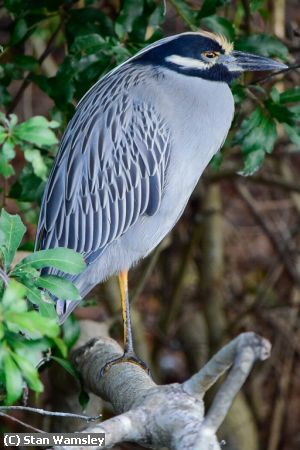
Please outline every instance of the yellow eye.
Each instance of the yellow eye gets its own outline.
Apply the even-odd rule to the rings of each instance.
[[[219,56],[219,53],[215,51],[206,51],[202,53],[202,57],[203,56],[206,58],[213,59]]]

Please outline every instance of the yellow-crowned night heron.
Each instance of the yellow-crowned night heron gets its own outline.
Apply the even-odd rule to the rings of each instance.
[[[152,251],[177,222],[201,174],[213,156],[221,148],[230,127],[234,111],[234,103],[229,84],[244,71],[277,70],[287,67],[270,59],[233,50],[233,46],[224,37],[206,32],[189,32],[163,39],[147,47],[106,75],[91,88],[81,101],[65,132],[44,194],[38,227],[36,249],[67,247],[83,254],[88,267],[82,273],[72,279],[83,297],[98,283],[115,274],[119,275],[124,325],[125,357],[134,360],[131,332],[127,282],[127,272],[133,265]],[[57,311],[61,322],[69,315],[78,302],[57,300]]]

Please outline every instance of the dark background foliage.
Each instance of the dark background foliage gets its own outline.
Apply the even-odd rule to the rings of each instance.
[[[155,377],[162,382],[181,381],[195,370],[229,338],[244,330],[253,330],[269,338],[274,346],[270,360],[257,368],[236,403],[223,431],[229,449],[297,450],[300,444],[299,333],[300,275],[299,243],[300,191],[299,175],[300,167],[300,98],[299,75],[300,41],[300,8],[297,0],[206,0],[202,1],[106,0],[5,0],[0,2],[0,36],[2,45],[0,59],[0,100],[2,111],[0,118],[0,205],[10,213],[18,213],[28,228],[17,255],[18,260],[32,249],[41,196],[62,133],[80,98],[103,75],[146,45],[166,35],[203,28],[223,34],[235,43],[235,48],[277,58],[289,64],[293,68],[281,75],[249,74],[232,85],[237,108],[234,122],[223,149],[202,178],[182,218],[172,233],[153,254],[133,271],[130,280],[136,342],[140,354],[151,366]],[[115,292],[115,280],[111,280],[90,295],[85,308],[77,308],[76,318],[92,318],[100,322],[108,321],[114,338],[121,338],[119,299]],[[29,404],[43,407],[59,407],[52,380],[54,361],[40,369],[43,386],[35,373],[31,382],[23,376],[30,389],[45,392],[38,397],[29,392]],[[50,344],[61,360],[79,332],[75,321],[70,319],[64,330],[64,344],[57,339],[57,330],[50,337],[40,336],[39,355]],[[42,428],[46,424],[23,414],[22,419]],[[25,293],[15,291],[14,295],[22,302]],[[38,349],[34,347],[31,360],[36,363]],[[0,352],[0,369],[4,372],[3,353]],[[22,389],[20,376],[16,382],[20,396]],[[2,429],[11,430],[12,424],[7,420]],[[9,365],[10,373],[17,372],[14,365]],[[61,393],[67,387],[62,380]],[[0,380],[5,386],[5,375]]]

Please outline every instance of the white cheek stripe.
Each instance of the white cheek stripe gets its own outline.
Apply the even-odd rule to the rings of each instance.
[[[179,56],[174,54],[175,55],[171,55],[166,58],[166,61],[170,62],[182,67],[183,68],[189,69],[191,68],[204,70],[202,69],[208,69],[213,66],[216,62],[212,62],[206,63],[201,61],[197,59],[186,57]]]

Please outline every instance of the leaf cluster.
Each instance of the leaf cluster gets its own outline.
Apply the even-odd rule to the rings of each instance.
[[[0,143],[1,147],[0,160],[0,174],[6,179],[15,174],[15,171],[12,163],[18,151],[22,152],[27,163],[24,169],[20,175],[20,181],[15,184],[10,196],[17,196],[19,200],[34,200],[40,196],[52,163],[52,158],[56,150],[58,141],[53,130],[59,126],[59,123],[55,121],[48,121],[44,116],[35,116],[19,124],[17,116],[14,113],[7,116],[0,112]],[[34,184],[34,189],[30,192],[26,189],[28,176],[30,177],[30,182]]]
[[[291,142],[300,150],[300,130],[299,99],[299,86],[287,90],[281,93],[274,86],[269,93],[261,87],[253,86],[249,86],[249,91],[252,87],[255,93],[259,89],[260,99],[259,103],[251,113],[243,119],[231,142],[232,145],[239,145],[241,149],[244,159],[244,167],[240,174],[248,176],[251,175],[261,167],[267,154],[272,152],[278,138],[277,128],[279,124],[282,124],[284,131]]]
[[[39,270],[50,266],[62,272],[74,275],[82,271],[85,266],[82,256],[71,250],[59,248],[35,252],[24,258],[13,267],[13,261],[25,232],[25,227],[19,216],[10,215],[3,209],[0,216],[0,252],[2,264],[0,271],[0,386],[2,390],[2,396],[6,404],[11,404],[18,400],[26,386],[39,393],[44,389],[39,377],[37,367],[50,348],[54,347],[61,357],[51,356],[68,370],[73,371],[68,362],[63,359],[67,356],[67,343],[72,344],[74,337],[74,324],[67,328],[67,338],[65,343],[59,336],[60,332],[53,301],[52,296],[58,296],[62,299],[75,300],[81,299],[79,293],[71,281],[58,275],[45,275]]]

